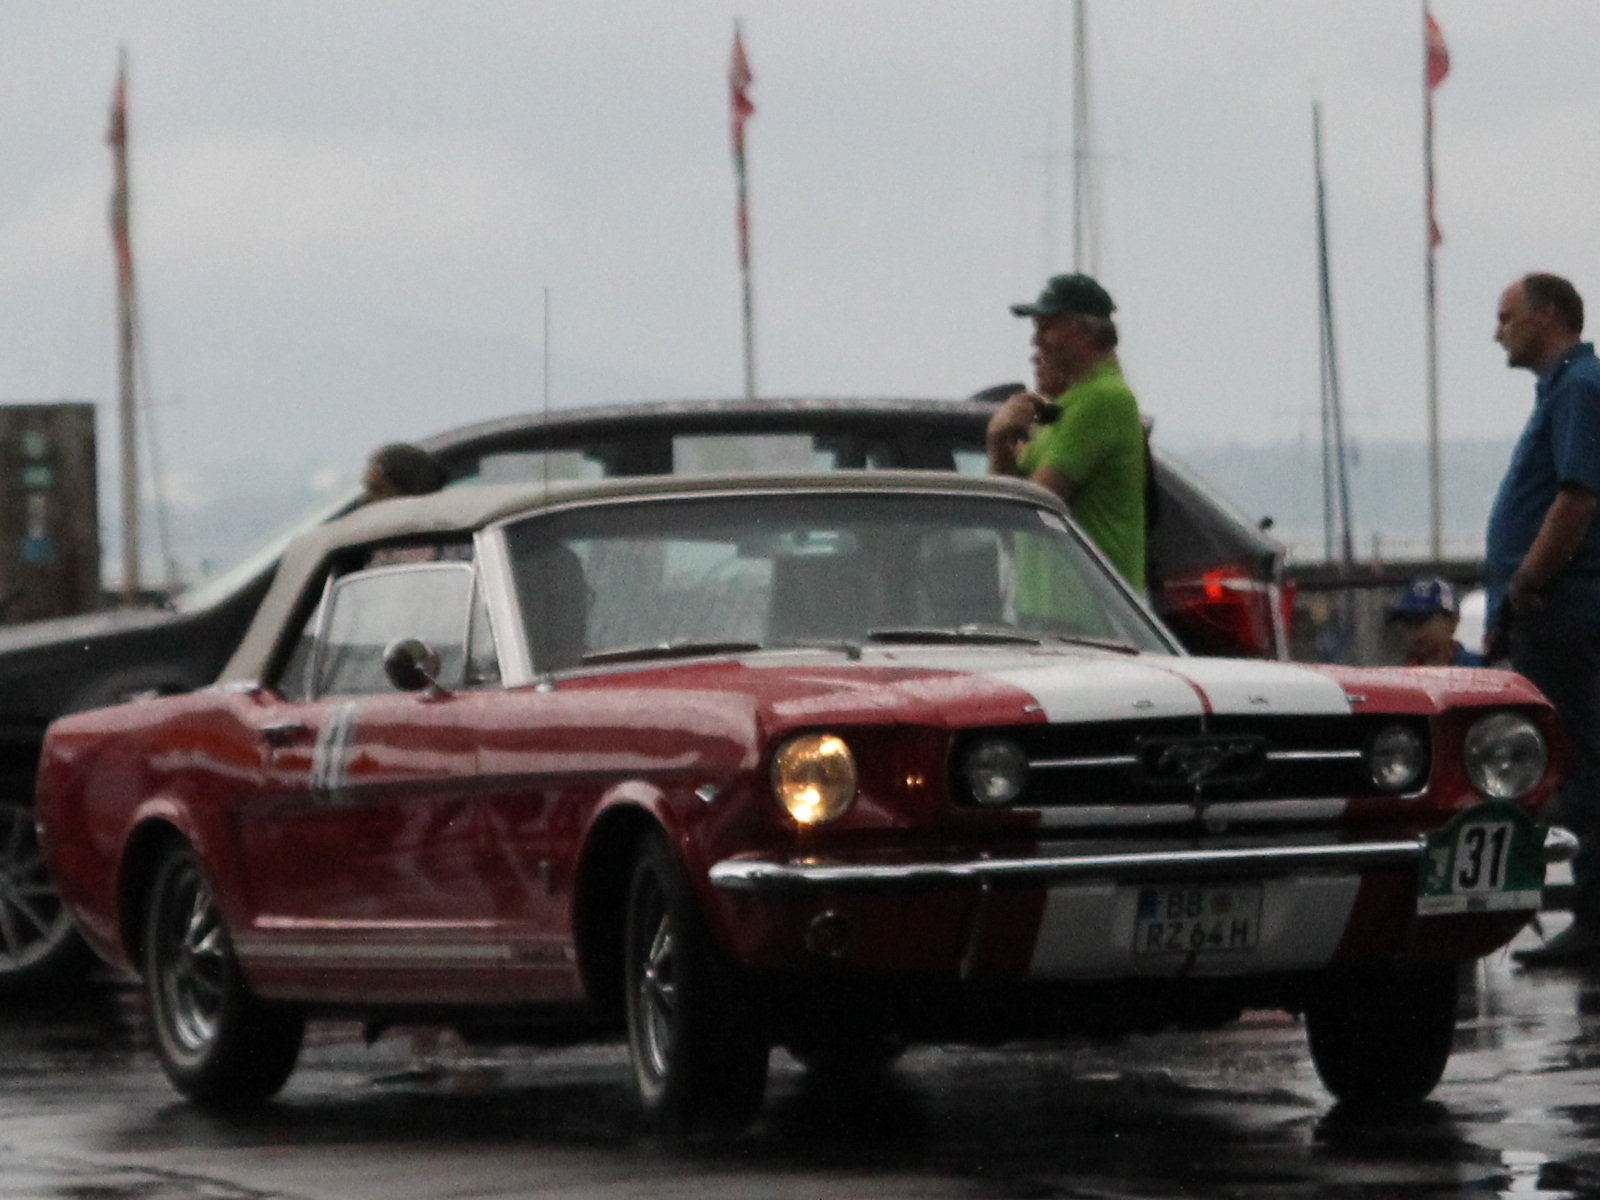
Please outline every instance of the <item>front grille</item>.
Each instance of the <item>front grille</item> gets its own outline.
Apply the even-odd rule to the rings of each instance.
[[[1364,754],[1369,739],[1381,728],[1398,723],[1408,725],[1428,746],[1428,725],[1424,718],[1345,715],[1266,717],[1235,716],[1012,727],[972,731],[958,740],[952,762],[952,795],[975,804],[961,769],[968,749],[976,742],[994,736],[1008,737],[1021,747],[1030,764],[1027,786],[1015,803],[1019,807],[1052,807],[1242,802],[1291,799],[1347,798],[1382,795],[1367,775]]]

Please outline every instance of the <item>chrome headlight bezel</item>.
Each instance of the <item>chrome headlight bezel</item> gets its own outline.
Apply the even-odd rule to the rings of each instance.
[[[1463,767],[1472,786],[1486,798],[1496,800],[1520,800],[1532,793],[1544,781],[1549,765],[1549,747],[1542,731],[1534,720],[1520,712],[1503,709],[1490,712],[1478,718],[1469,729],[1463,743]]]
[[[1429,773],[1430,755],[1427,740],[1411,725],[1392,722],[1379,728],[1368,738],[1363,751],[1363,759],[1368,777],[1373,786],[1383,793],[1401,795],[1415,791],[1425,783]]]
[[[801,827],[813,827],[836,821],[853,807],[858,793],[859,777],[854,757],[846,740],[838,734],[823,731],[798,734],[784,741],[774,753],[771,764],[771,783],[774,796],[782,809]]]
[[[1001,807],[1014,803],[1026,789],[1029,772],[1027,755],[1016,741],[1007,737],[983,737],[969,746],[962,759],[961,772],[971,796],[979,804],[986,807]]]

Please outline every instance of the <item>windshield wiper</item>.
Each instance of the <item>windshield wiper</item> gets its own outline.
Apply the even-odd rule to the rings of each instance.
[[[762,643],[747,641],[695,641],[683,640],[643,646],[626,647],[585,653],[580,660],[584,665],[750,652],[762,649]]]
[[[878,643],[910,644],[919,643],[954,644],[1019,644],[1039,646],[1044,644],[1041,637],[1011,629],[967,624],[956,628],[920,627],[891,628],[872,630],[866,634],[866,640]]]
[[[956,628],[918,627],[894,628],[869,631],[865,639],[872,642],[903,644],[923,643],[946,644],[1015,644],[1041,646],[1048,644],[1067,644],[1088,646],[1128,654],[1139,654],[1137,647],[1108,638],[1062,633],[1030,633],[1006,627],[967,624]]]
[[[1138,647],[1112,639],[1086,635],[1064,634],[1059,633],[1050,635],[1048,640],[1059,643],[1094,647],[1134,655],[1142,653]]]

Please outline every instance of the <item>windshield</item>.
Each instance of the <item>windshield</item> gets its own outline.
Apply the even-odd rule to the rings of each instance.
[[[1161,633],[1054,512],[1018,500],[945,495],[830,492],[661,501],[595,506],[527,519],[506,530],[518,596],[536,669],[548,670],[601,660],[721,649],[813,645],[1086,642],[1156,652],[1170,651]]]

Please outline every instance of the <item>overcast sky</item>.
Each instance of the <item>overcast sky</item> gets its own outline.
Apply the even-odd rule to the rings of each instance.
[[[760,389],[771,395],[961,395],[1026,369],[1028,327],[1005,309],[1070,263],[1070,113],[1064,71],[1052,119],[1051,56],[1065,66],[1068,0],[538,3],[359,0],[238,4],[54,1],[6,7],[0,23],[0,399],[113,398],[115,370],[105,127],[119,44],[129,53],[135,243],[148,354],[166,458],[178,484],[242,457],[316,464],[351,475],[370,446],[540,405],[543,289],[552,295],[554,405],[737,394],[741,368],[726,74],[733,16],[743,17],[758,110],[749,127]],[[1339,337],[1351,433],[1367,440],[1424,436],[1421,11],[1409,0],[1286,4],[1278,0],[1091,0],[1090,17],[1105,282],[1119,302],[1126,370],[1162,441],[1174,447],[1315,437],[1318,376],[1310,106],[1323,102]],[[1436,96],[1443,403],[1446,437],[1508,437],[1527,415],[1532,379],[1507,370],[1490,334],[1498,289],[1529,268],[1566,272],[1599,303],[1599,7],[1590,0],[1435,0],[1453,68]],[[1054,216],[1044,213],[1050,150],[1060,153]]]

